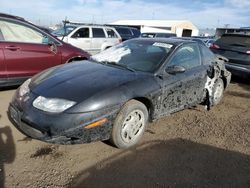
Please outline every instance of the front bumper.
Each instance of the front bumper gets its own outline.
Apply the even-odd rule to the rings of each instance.
[[[15,97],[9,106],[8,112],[8,116],[10,120],[17,129],[24,134],[29,137],[39,140],[51,143],[60,144],[73,144],[88,143],[94,141],[105,140],[109,139],[111,134],[112,128],[112,123],[117,114],[119,110],[118,106],[113,107],[108,109],[98,111],[83,113],[76,113],[72,114],[66,113],[62,113],[56,114],[44,112],[33,107],[32,104],[33,101],[37,96],[29,92],[29,95],[22,98]],[[107,118],[109,120],[100,126],[94,127],[89,129],[83,128],[86,126],[103,118]]]

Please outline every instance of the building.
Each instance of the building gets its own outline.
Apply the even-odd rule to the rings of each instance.
[[[216,28],[216,32],[215,34],[216,38],[218,38],[222,36],[223,34],[230,33],[240,33],[249,34],[250,36],[250,27],[242,27],[240,28]]]
[[[139,29],[140,29],[141,33],[146,33],[150,32],[159,33],[174,33],[179,37],[183,37],[198,36],[199,32],[198,28],[191,22],[187,20],[120,20],[115,22],[109,23],[112,25],[117,25],[135,27]]]

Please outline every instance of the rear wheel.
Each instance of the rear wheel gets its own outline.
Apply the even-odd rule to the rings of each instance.
[[[145,130],[148,119],[148,111],[144,104],[140,102],[135,100],[131,100],[125,104],[117,116],[114,123],[111,137],[110,141],[117,147],[120,148],[128,148],[133,146],[138,143],[138,142],[142,136]]]
[[[224,88],[224,83],[222,79],[220,78],[218,78],[213,87],[212,94],[212,104],[213,106],[218,104],[221,100],[223,96]]]

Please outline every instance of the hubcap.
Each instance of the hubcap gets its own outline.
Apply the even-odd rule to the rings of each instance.
[[[140,135],[143,130],[145,123],[145,118],[143,112],[140,110],[135,110],[130,113],[129,114],[125,119],[122,125],[121,136],[122,140],[127,143],[128,143],[136,139]]]

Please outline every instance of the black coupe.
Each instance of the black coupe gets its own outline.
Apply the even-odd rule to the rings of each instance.
[[[94,56],[88,61],[77,62],[51,68],[26,81],[16,92],[9,106],[8,114],[10,119],[17,129],[27,136],[50,143],[65,144],[85,143],[100,140],[109,140],[119,148],[127,148],[136,144],[142,136],[148,122],[198,104],[204,104],[208,110],[213,105],[218,104],[222,97],[224,89],[228,86],[232,75],[224,67],[225,58],[214,55],[205,45],[192,41],[177,39],[156,39],[133,39],[108,49]]]

